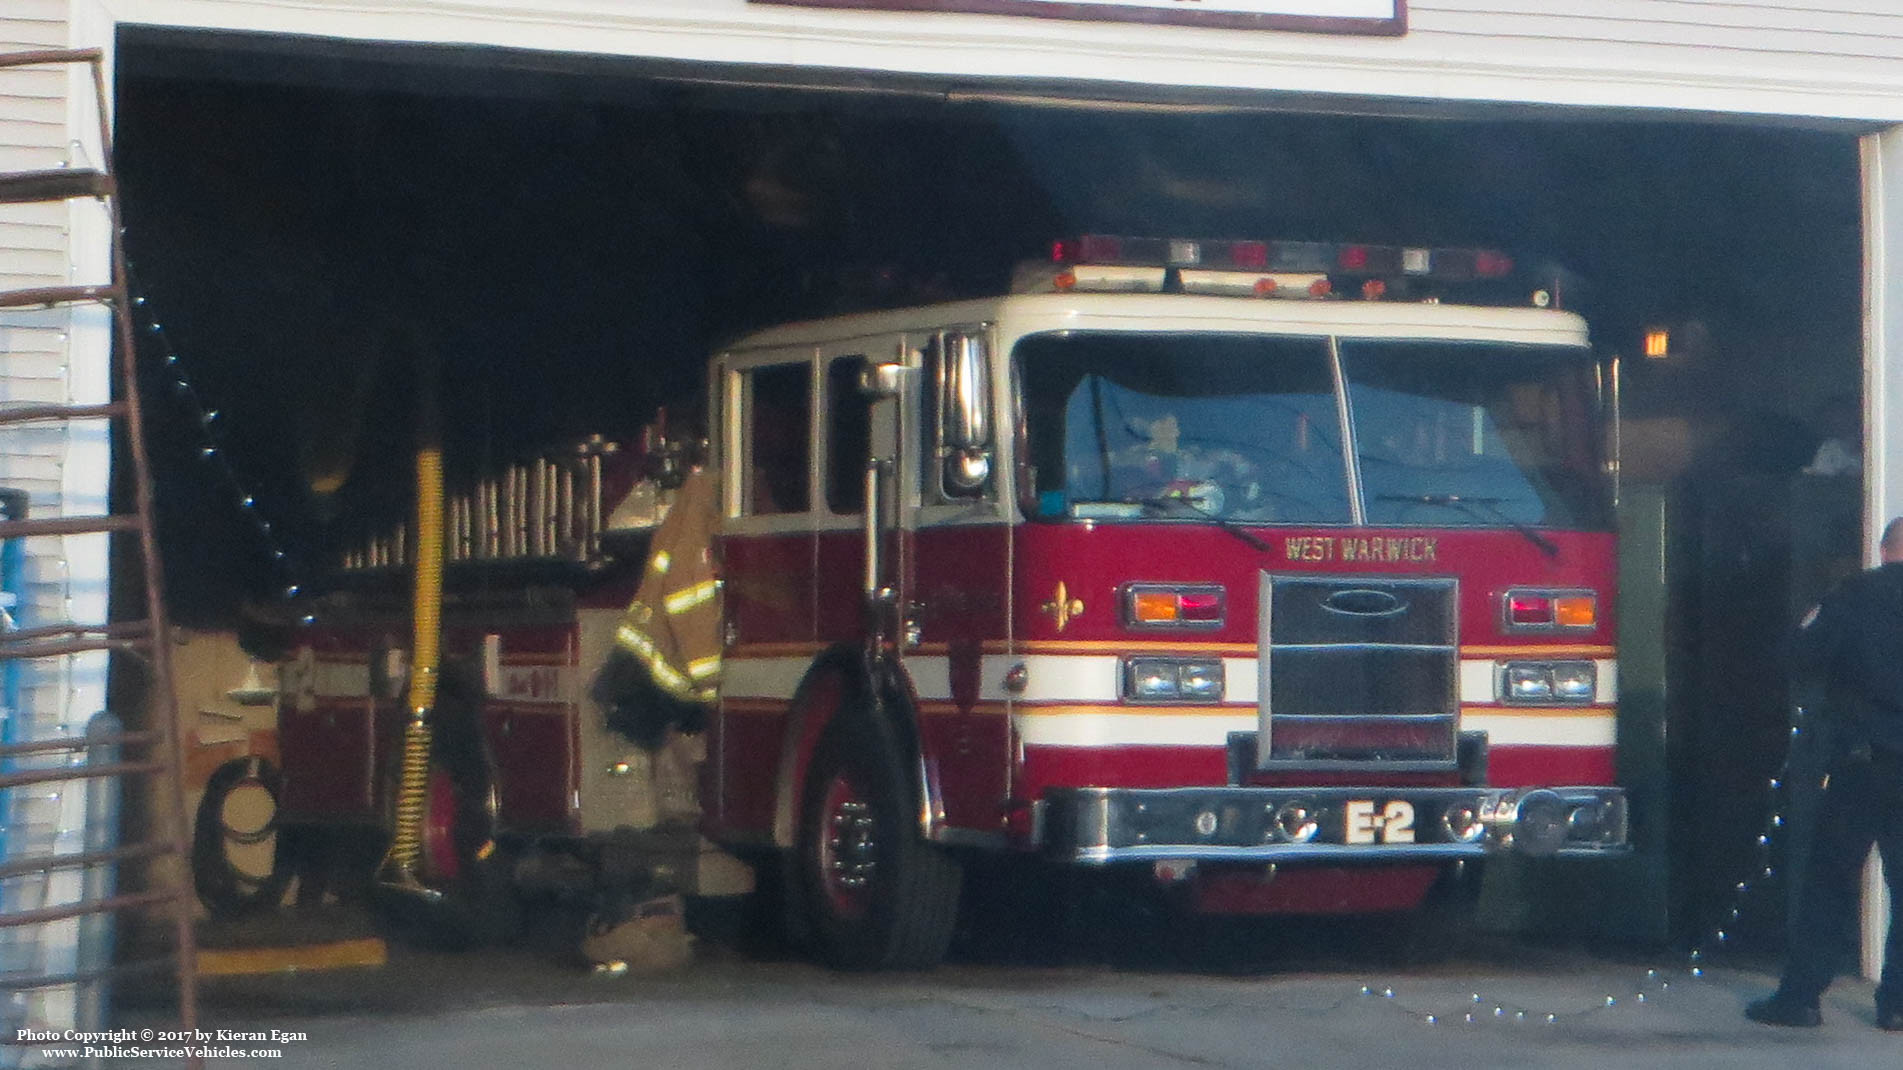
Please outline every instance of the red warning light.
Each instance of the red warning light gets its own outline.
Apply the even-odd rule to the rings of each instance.
[[[1538,626],[1554,624],[1553,600],[1545,594],[1513,592],[1507,597],[1508,619],[1511,624],[1525,626]]]
[[[1482,250],[1475,253],[1474,269],[1476,275],[1485,278],[1501,278],[1511,273],[1514,265],[1512,259],[1503,253],[1489,250]]]
[[[1052,247],[1052,260],[1061,264],[1114,264],[1123,258],[1122,240],[1114,236],[1098,235],[1084,235],[1073,239],[1057,240]]]
[[[1221,592],[1184,592],[1178,596],[1179,613],[1180,619],[1187,621],[1218,622],[1223,619],[1223,600]]]

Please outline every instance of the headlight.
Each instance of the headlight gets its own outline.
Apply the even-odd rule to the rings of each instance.
[[[1187,700],[1218,702],[1222,700],[1224,689],[1224,676],[1221,661],[1184,662],[1179,669],[1179,676],[1181,697]]]
[[[1502,667],[1500,682],[1500,698],[1507,703],[1527,703],[1556,702],[1570,704],[1584,704],[1592,702],[1596,696],[1596,666],[1590,661],[1571,661],[1567,662],[1509,662]]]
[[[1506,700],[1514,702],[1530,702],[1550,699],[1553,694],[1553,682],[1550,673],[1545,665],[1536,663],[1510,663],[1506,668],[1504,676],[1505,681],[1504,696]]]
[[[1590,702],[1596,694],[1596,669],[1592,662],[1561,662],[1552,664],[1553,694],[1556,699],[1571,702]]]
[[[1178,675],[1175,665],[1158,659],[1131,659],[1128,671],[1127,697],[1134,699],[1158,699],[1171,700],[1179,697]]]
[[[1127,700],[1141,702],[1187,702],[1210,703],[1220,702],[1224,694],[1224,673],[1221,659],[1195,659],[1148,657],[1126,659],[1124,696]]]

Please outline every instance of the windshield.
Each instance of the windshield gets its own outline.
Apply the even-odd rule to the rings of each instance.
[[[1076,333],[1027,337],[1017,345],[1040,516],[1117,517],[1208,514],[1227,519],[1266,523],[1346,523],[1351,516],[1326,339],[1236,335]]]
[[[1326,338],[1225,334],[1072,332],[1025,337],[1015,347],[1035,494],[1032,511],[1040,518],[1211,519],[1253,524],[1343,524],[1352,518],[1338,407]],[[1339,345],[1349,394],[1367,522],[1386,525],[1598,527],[1607,522],[1608,505],[1598,451],[1595,367],[1586,349],[1422,340],[1342,340]]]
[[[1377,525],[1486,526],[1510,524],[1567,528],[1597,528],[1606,525],[1609,502],[1600,461],[1595,366],[1584,349],[1435,340],[1342,340],[1340,350],[1348,390],[1368,523]]]

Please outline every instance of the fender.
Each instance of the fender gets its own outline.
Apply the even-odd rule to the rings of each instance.
[[[792,700],[776,766],[772,842],[775,847],[790,849],[796,845],[798,811],[811,758],[819,739],[847,703],[871,700],[872,715],[884,718],[897,732],[900,743],[911,758],[911,785],[917,807],[920,837],[932,838],[943,821],[943,801],[935,778],[929,774],[917,722],[916,701],[911,682],[901,666],[890,659],[871,665],[860,647],[839,643],[822,652],[805,674]]]

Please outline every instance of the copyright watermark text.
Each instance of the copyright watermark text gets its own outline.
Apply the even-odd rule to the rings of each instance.
[[[277,1029],[255,1030],[224,1029],[171,1029],[51,1030],[24,1028],[16,1031],[13,1043],[49,1045],[41,1049],[41,1057],[52,1061],[105,1058],[184,1058],[259,1059],[282,1058],[285,1046],[309,1040],[307,1032]],[[269,1045],[264,1047],[246,1047],[241,1045]]]

